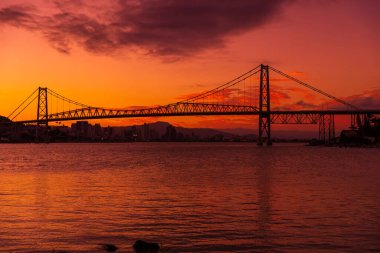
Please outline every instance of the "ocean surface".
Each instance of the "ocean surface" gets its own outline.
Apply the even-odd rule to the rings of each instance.
[[[380,252],[380,149],[365,148],[308,147],[302,145],[286,144],[269,147],[258,147],[253,143],[122,143],[114,144],[0,144],[0,252],[65,252],[101,252],[99,244],[108,243],[115,244],[121,249],[117,252],[133,252],[131,246],[137,239],[158,242],[169,252]]]

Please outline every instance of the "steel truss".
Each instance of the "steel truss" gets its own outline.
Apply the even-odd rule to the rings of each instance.
[[[318,113],[307,113],[309,112],[303,113],[295,113],[297,114],[283,112],[285,113],[277,114],[272,113],[271,116],[271,123],[274,124],[316,124],[318,123],[319,115]]]
[[[108,118],[124,118],[137,117],[172,116],[211,115],[237,115],[258,114],[258,107],[250,106],[229,105],[215,104],[189,103],[185,102],[150,108],[128,110],[112,109],[98,108],[94,107],[82,108],[48,115],[47,121],[50,122],[73,120],[95,119]],[[32,120],[30,121],[19,121],[22,123],[32,123],[36,121]]]
[[[47,122],[52,122],[76,120],[84,120],[110,118],[121,118],[144,117],[178,116],[200,116],[204,115],[208,116],[213,115],[236,115],[259,116],[259,111],[256,107],[250,106],[220,105],[189,103],[187,104],[174,104],[166,106],[136,110],[122,110],[98,108],[91,107],[62,112],[57,114],[52,114],[48,115]],[[307,111],[271,111],[271,124],[318,124],[321,116],[326,114],[333,115],[358,115],[362,117],[365,115],[380,115],[380,110],[363,110],[359,111],[347,110]],[[31,124],[37,123],[37,120],[27,120],[23,121],[14,121],[18,123]]]

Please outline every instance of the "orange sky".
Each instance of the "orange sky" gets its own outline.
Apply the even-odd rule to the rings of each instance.
[[[7,115],[38,86],[46,86],[65,96],[89,105],[118,108],[141,105],[150,106],[175,102],[179,97],[213,88],[262,63],[268,64],[287,72],[303,72],[299,77],[326,91],[339,97],[359,96],[363,94],[370,97],[372,90],[380,90],[379,55],[380,36],[379,29],[379,19],[380,2],[375,0],[319,1],[274,1],[268,4],[258,1],[235,1],[224,5],[218,1],[195,1],[190,4],[185,1],[135,1],[137,6],[119,6],[116,1],[98,1],[81,0],[76,7],[70,1],[30,0],[2,0],[0,6],[0,115]],[[195,118],[160,119],[186,126],[209,127],[219,126],[222,119],[224,127],[246,127],[250,124],[227,118]],[[102,124],[130,124],[131,119],[102,121]],[[155,121],[156,119],[138,120],[141,121]],[[165,17],[172,12],[173,17]],[[70,18],[62,18],[63,13]],[[115,15],[118,19],[112,20]]]

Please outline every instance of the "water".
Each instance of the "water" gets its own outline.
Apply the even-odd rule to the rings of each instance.
[[[50,252],[54,249],[72,252],[99,252],[99,243],[112,243],[118,246],[121,252],[132,252],[131,245],[138,239],[160,242],[170,252],[380,252],[380,149],[306,147],[299,145],[280,145],[260,148],[251,143],[131,143],[127,144],[42,144],[0,145],[0,252]]]

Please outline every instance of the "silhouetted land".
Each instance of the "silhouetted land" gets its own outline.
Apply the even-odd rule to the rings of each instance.
[[[103,127],[99,124],[92,124],[87,121],[77,121],[70,126],[60,125],[49,126],[49,128],[40,130],[40,141],[53,142],[155,142],[257,142],[257,135],[253,129],[245,129],[241,128],[220,130],[208,128],[191,128],[177,127],[165,122],[158,122],[147,124],[127,126],[112,126]],[[380,138],[380,122],[367,129],[359,129],[343,130],[339,137],[331,140],[327,145],[352,146],[376,146]],[[5,117],[0,116],[0,143],[30,143],[36,141],[36,130],[35,126],[14,123]],[[277,132],[277,136],[272,139],[273,142],[301,142],[308,143],[312,146],[323,145],[327,144],[315,138],[316,133],[304,131],[281,130]]]
[[[252,129],[236,129],[220,130],[208,128],[191,128],[177,127],[165,122],[157,122],[149,124],[126,126],[103,127],[99,124],[91,124],[86,121],[79,121],[68,126],[59,125],[55,126],[49,126],[47,133],[45,131],[45,138],[47,137],[50,142],[168,142],[166,141],[175,142],[257,142],[257,136]],[[31,142],[35,142],[35,127],[26,125],[11,123],[4,118],[5,124],[0,125],[0,142],[20,143]],[[274,139],[274,141],[280,141],[307,142],[312,138],[301,138],[299,139]]]

